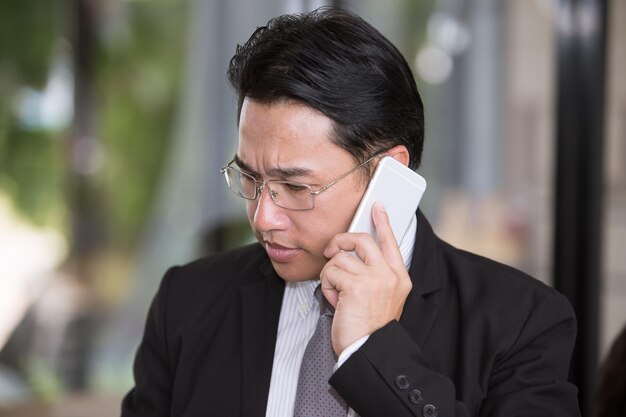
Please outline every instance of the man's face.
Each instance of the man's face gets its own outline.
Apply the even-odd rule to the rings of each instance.
[[[243,169],[256,175],[258,180],[278,179],[310,184],[315,191],[355,166],[355,162],[349,153],[332,142],[330,136],[332,121],[317,110],[299,103],[285,102],[270,105],[262,104],[246,98],[242,106],[239,129],[239,143],[237,155],[242,162]],[[358,170],[315,197],[315,208],[299,212],[278,207],[271,199],[266,186],[258,200],[247,201],[247,215],[257,240],[264,246],[278,275],[286,281],[299,281],[319,278],[319,274],[327,261],[322,253],[332,237],[347,230],[365,188],[362,170]]]

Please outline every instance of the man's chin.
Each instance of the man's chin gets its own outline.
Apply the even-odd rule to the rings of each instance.
[[[279,277],[286,281],[293,282],[304,281],[308,280],[319,279],[319,271],[316,272],[315,269],[310,267],[308,268],[303,265],[299,265],[295,263],[280,263],[272,261],[274,269]]]

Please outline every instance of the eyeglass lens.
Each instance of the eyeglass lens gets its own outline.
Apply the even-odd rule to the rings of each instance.
[[[275,204],[281,207],[289,209],[309,209],[314,207],[314,197],[311,193],[311,188],[303,184],[284,181],[279,181],[271,180],[266,183],[271,197]],[[227,181],[231,191],[243,198],[252,200],[256,198],[257,187],[259,183],[252,177],[228,167],[225,172]]]

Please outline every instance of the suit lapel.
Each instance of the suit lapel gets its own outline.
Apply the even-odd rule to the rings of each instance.
[[[265,417],[280,312],[284,290],[284,281],[278,277],[264,252],[259,268],[248,270],[241,285],[242,313],[242,408],[244,417]],[[411,266],[409,274],[413,283],[413,287],[407,299],[400,322],[421,348],[424,344],[437,315],[437,306],[425,296],[440,288],[438,241],[424,215],[417,210],[418,226]]]
[[[415,244],[409,274],[413,283],[413,287],[408,297],[401,317],[400,322],[421,348],[424,344],[437,315],[437,306],[427,298],[427,295],[439,289],[440,285],[438,242],[430,225],[419,209],[417,213],[418,224]]]
[[[284,283],[275,273],[269,260],[265,257],[260,267],[260,275],[258,270],[250,271],[254,278],[245,277],[247,282],[241,286],[242,306],[242,323],[241,327],[242,335],[242,408],[244,416],[259,417],[265,417],[278,324],[284,289]]]

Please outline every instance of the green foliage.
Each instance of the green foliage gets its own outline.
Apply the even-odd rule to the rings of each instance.
[[[60,143],[51,139],[51,135],[44,131],[28,131],[18,129],[12,125],[7,136],[11,139],[7,144],[8,152],[0,155],[0,165],[2,169],[0,179],[0,187],[11,196],[16,207],[33,222],[40,225],[47,225],[59,222],[59,214],[62,209],[62,190],[63,176],[61,168],[62,162],[60,147]]]
[[[49,401],[60,397],[64,390],[63,384],[51,365],[45,361],[34,357],[28,360],[28,377],[31,387],[38,398],[44,401]]]
[[[116,245],[130,246],[137,236],[148,214],[171,129],[180,82],[181,64],[184,58],[186,2],[135,2],[129,3],[130,31],[125,41],[103,46],[98,56],[96,84],[98,101],[97,132],[105,150],[106,160],[105,170],[101,178],[109,216],[114,220],[110,225],[110,237]]]
[[[37,89],[44,85],[47,77],[54,40],[58,36],[56,22],[58,2],[43,2],[35,0],[0,1],[0,189],[9,195],[20,212],[37,224],[49,223],[53,214],[58,213],[60,200],[61,160],[59,156],[59,143],[51,141],[52,133],[44,131],[28,131],[20,127],[12,112],[13,101],[20,88],[27,85]]]
[[[55,43],[71,34],[76,16],[72,1],[11,0],[0,2],[0,191],[9,194],[19,212],[35,223],[60,225],[61,212],[77,211],[68,197],[85,190],[98,196],[86,202],[98,207],[80,207],[81,211],[104,212],[105,243],[124,250],[131,248],[147,218],[171,129],[177,100],[186,41],[187,2],[165,0],[92,2],[96,7],[94,29],[92,89],[95,94],[94,112],[95,128],[94,135],[104,156],[103,164],[95,173],[77,182],[71,167],[71,126],[61,131],[32,130],[22,125],[13,110],[17,93],[25,87],[35,90],[42,89],[46,84]],[[83,184],[80,191],[75,188],[77,183]]]
[[[12,73],[19,76],[18,83],[39,87],[45,84],[53,42],[58,35],[57,20],[60,2],[56,1],[26,0],[2,0],[0,4],[0,61],[4,67],[10,64],[12,68]]]

